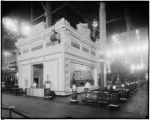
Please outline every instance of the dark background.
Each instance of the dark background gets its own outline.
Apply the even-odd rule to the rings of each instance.
[[[120,2],[108,1],[110,2],[106,2],[106,17],[107,21],[109,21],[113,19],[118,19],[116,18],[122,17],[122,18],[116,21],[107,24],[107,34],[111,34],[126,31],[125,22],[125,16],[124,9],[128,9],[131,19],[132,29],[134,29],[145,26],[148,26],[149,18],[149,2],[147,1],[140,1],[130,2],[128,1]],[[71,24],[74,28],[79,22],[87,22],[82,18],[84,17],[85,18],[92,24],[93,19],[97,19],[98,21],[99,14],[98,16],[99,10],[99,2],[95,1],[94,2],[89,1],[83,2],[84,1],[80,1],[76,2],[67,2],[70,3],[74,8],[74,10],[68,7],[64,7],[60,10],[52,15],[52,22],[53,24],[58,20],[63,17],[67,19]],[[31,5],[32,7],[32,15],[33,19],[43,14],[44,14],[44,10],[42,6],[40,1],[28,2],[30,1],[21,1],[17,2],[15,1],[3,2],[2,0],[2,18],[7,16],[11,17],[20,18],[26,20],[30,22],[31,20]],[[56,2],[52,1],[52,11],[64,4],[66,2]],[[80,12],[82,16],[78,15],[76,11]],[[43,18],[39,20],[41,21],[45,21],[45,20],[44,16]],[[39,21],[37,21],[32,24],[38,23]]]

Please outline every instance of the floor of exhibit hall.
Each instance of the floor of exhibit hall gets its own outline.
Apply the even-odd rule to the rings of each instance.
[[[20,112],[27,115],[32,118],[63,118],[67,117],[78,118],[146,118],[146,117],[148,113],[148,89],[146,83],[145,85],[139,88],[137,92],[133,95],[125,102],[120,104],[120,108],[117,110],[109,109],[105,106],[96,107],[95,105],[91,105],[83,103],[80,100],[81,97],[79,93],[78,98],[80,102],[77,104],[70,104],[70,102],[71,96],[62,97],[58,96],[53,100],[49,102],[45,102],[43,98],[32,97],[22,96],[17,96],[9,94],[2,93],[2,107],[15,106],[15,109]],[[6,111],[2,110],[2,117],[8,117],[8,115]],[[13,115],[14,118],[19,118],[19,116],[17,115]]]

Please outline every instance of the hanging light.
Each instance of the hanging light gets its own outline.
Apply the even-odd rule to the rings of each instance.
[[[6,51],[3,52],[3,53],[5,57],[8,57],[10,54],[10,52]]]
[[[138,45],[136,48],[136,51],[140,51],[141,49],[140,45],[139,47]]]
[[[117,86],[113,85],[113,89],[116,89],[116,87]]]
[[[131,72],[133,73],[135,69],[135,67],[132,63],[131,68]]]
[[[122,84],[122,87],[124,87],[124,84]]]
[[[22,23],[21,27],[21,31],[24,36],[30,35],[29,34],[31,30],[31,26],[27,23],[23,22],[25,23]]]
[[[98,27],[98,22],[95,18],[95,20],[93,20],[93,25],[92,23],[93,27],[97,28],[95,27]]]
[[[111,56],[111,52],[109,51],[107,51],[106,54],[108,57]]]
[[[3,18],[3,22],[4,26],[5,27],[9,30],[16,33],[17,32],[18,32],[17,24],[17,20],[10,18],[6,17],[8,18]]]
[[[117,53],[118,51],[118,54],[123,54],[125,51],[122,49],[118,49]]]

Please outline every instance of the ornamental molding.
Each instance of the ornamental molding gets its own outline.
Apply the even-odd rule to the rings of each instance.
[[[22,38],[18,39],[18,40],[16,44],[17,47],[20,47],[26,45],[24,44],[29,44],[34,42],[37,41],[42,40],[44,41],[48,39],[48,37],[50,37],[52,35],[52,31],[55,30],[56,32],[60,34],[61,37],[62,32],[66,32],[64,33],[68,36],[72,36],[79,39],[80,41],[84,42],[89,45],[95,48],[96,50],[97,48],[96,43],[95,43],[81,34],[80,32],[72,27],[71,27],[69,22],[63,18],[57,22],[56,23],[56,24],[48,28],[42,28],[42,30],[41,31],[36,33],[33,35],[29,36],[25,38]]]

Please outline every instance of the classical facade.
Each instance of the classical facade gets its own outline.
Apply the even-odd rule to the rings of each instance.
[[[63,18],[55,24],[55,25],[45,29],[45,23],[40,23],[34,26],[33,27],[31,32],[29,36],[24,38],[19,39],[16,44],[17,48],[20,50],[20,54],[18,57],[19,79],[18,83],[20,88],[27,89],[27,95],[36,96],[40,96],[40,97],[44,96],[44,91],[43,87],[45,81],[51,81],[52,84],[51,89],[55,91],[59,95],[66,95],[71,93],[72,84],[76,84],[78,92],[83,92],[85,82],[88,81],[91,83],[91,89],[96,89],[98,86],[98,80],[99,66],[97,60],[97,52],[98,48],[95,42],[90,41],[90,31],[88,28],[87,24],[78,24],[76,29],[70,26],[70,24]],[[37,83],[35,88],[34,83]]]

